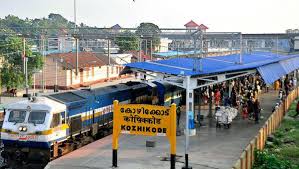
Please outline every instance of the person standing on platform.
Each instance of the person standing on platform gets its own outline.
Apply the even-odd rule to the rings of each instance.
[[[253,109],[254,105],[252,97],[249,97],[248,101],[247,102],[247,112],[249,115],[249,116],[253,117],[253,115],[252,115],[254,111],[254,107]]]
[[[242,114],[243,120],[247,119],[248,117],[248,110],[247,103],[244,103],[242,107]]]
[[[229,84],[229,88],[228,86],[229,92],[228,90],[229,97],[230,99],[233,89],[235,83],[233,82],[235,81],[231,81]]]
[[[231,102],[233,107],[237,107],[237,93],[235,89],[235,88],[232,89],[231,98]]]
[[[215,106],[218,107],[220,105],[221,95],[220,91],[217,89],[216,88],[214,99],[215,97]]]
[[[289,80],[287,75],[284,81],[284,85],[286,96],[288,96],[289,92],[289,86],[290,88],[289,84]]]
[[[280,90],[281,86],[280,80],[276,80],[274,83],[274,90]]]
[[[261,109],[260,107],[260,103],[258,99],[256,99],[253,106],[254,110],[255,123],[258,124],[259,122],[259,117]]]
[[[293,80],[293,84],[294,90],[297,86],[297,79],[295,77]]]

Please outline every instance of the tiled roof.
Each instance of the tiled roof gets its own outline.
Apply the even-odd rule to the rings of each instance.
[[[115,29],[121,29],[121,26],[118,24],[115,25],[110,28]]]
[[[97,58],[98,58],[103,62],[106,64],[104,65],[108,65],[109,64],[109,60],[108,55],[100,54],[101,53],[96,53]],[[110,58],[110,64],[118,64],[113,60],[115,59]]]
[[[101,66],[108,65],[108,56],[97,54],[90,52],[79,52],[78,56],[79,60],[79,68],[83,68]],[[71,65],[73,67],[77,66],[76,65],[76,53],[71,53],[63,53],[51,54],[47,56],[50,57],[54,57],[58,58],[63,59],[63,63],[64,62]],[[111,58],[111,64],[114,64],[114,62]]]
[[[203,30],[210,29],[208,27],[203,24],[202,23],[199,27],[199,29]]]
[[[183,26],[187,27],[198,27],[199,25],[192,20],[190,21]]]

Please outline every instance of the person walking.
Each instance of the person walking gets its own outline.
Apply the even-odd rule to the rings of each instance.
[[[254,105],[252,97],[250,97],[247,102],[247,112],[249,116],[249,120],[250,118],[251,120],[254,115]]]
[[[216,107],[220,105],[221,95],[221,93],[220,92],[217,88],[214,96],[215,100],[215,105]]]
[[[243,120],[244,120],[248,118],[248,110],[247,103],[244,103],[242,109],[242,114]]]
[[[254,110],[255,123],[258,124],[259,122],[259,117],[261,108],[260,107],[260,103],[258,99],[256,99],[253,106]]]
[[[288,76],[287,76],[284,81],[284,85],[286,96],[288,96],[290,87],[289,85],[289,81]]]
[[[234,108],[237,107],[237,93],[235,88],[233,88],[231,95],[231,99],[232,105]]]

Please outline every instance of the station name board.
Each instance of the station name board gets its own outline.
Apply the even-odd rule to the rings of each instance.
[[[139,104],[120,104],[116,99],[113,104],[113,125],[112,148],[113,148],[112,155],[112,166],[117,168],[117,160],[118,138],[120,133],[139,135],[150,136],[167,136],[170,142],[171,164],[171,169],[175,168],[176,141],[176,105],[172,103],[171,107],[157,106],[153,105]]]
[[[118,110],[113,114],[117,116],[117,121],[119,125],[118,128],[121,133],[141,135],[152,136],[165,136],[169,134],[169,130],[168,129],[170,125],[170,107],[158,106],[139,104],[130,104],[125,105],[118,105]]]

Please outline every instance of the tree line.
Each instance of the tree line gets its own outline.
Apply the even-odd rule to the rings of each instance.
[[[31,41],[25,44],[25,49],[26,57],[28,57],[28,66],[29,84],[32,84],[32,78],[33,73],[43,68],[43,58],[39,52],[33,52],[30,46],[34,45],[39,46],[41,35],[52,36],[56,36],[62,33],[69,34],[75,33],[74,32],[75,23],[68,20],[59,14],[50,13],[47,18],[23,19],[13,15],[9,15],[2,19],[0,17],[0,71],[1,81],[0,85],[7,88],[7,90],[15,88],[25,88],[25,76],[23,70],[23,63],[24,61],[22,56],[24,48],[23,42],[23,38],[31,39]],[[158,26],[152,23],[141,23],[135,32],[129,31],[123,31],[119,34],[122,36],[118,36],[113,39],[115,43],[119,46],[121,52],[143,49],[144,51],[146,47],[149,52],[152,46],[154,50],[160,43],[159,33],[161,32]],[[109,33],[104,29],[98,29],[95,27],[90,27],[81,22],[79,25],[76,25],[78,34],[86,34]],[[148,41],[143,41],[140,39],[148,39]],[[149,44],[151,40],[152,45]]]

